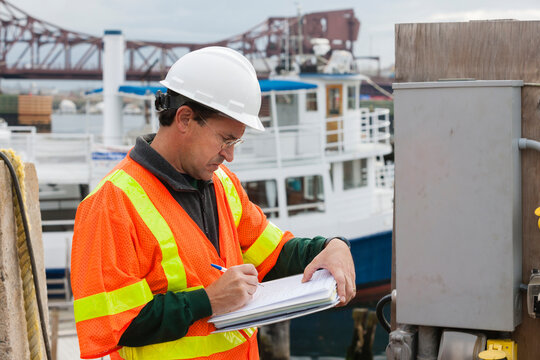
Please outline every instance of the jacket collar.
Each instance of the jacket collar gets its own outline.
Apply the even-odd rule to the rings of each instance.
[[[197,180],[187,174],[181,173],[177,170],[155,150],[150,145],[156,134],[147,134],[137,138],[134,148],[129,153],[130,157],[157,177],[163,182],[167,183],[170,187],[176,191],[194,191],[201,190],[206,186],[212,183],[212,180],[207,181]]]

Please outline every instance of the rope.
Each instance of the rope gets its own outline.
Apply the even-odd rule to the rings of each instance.
[[[393,94],[387,91],[372,80],[369,78],[368,78],[364,80],[368,83],[381,93],[386,96],[393,100]]]
[[[29,225],[26,218],[26,202],[24,165],[19,156],[18,157],[12,149],[5,150],[0,148],[0,154],[8,167],[13,178],[13,199],[17,236],[16,243],[23,288],[23,295],[28,341],[30,353],[30,360],[50,358],[50,348],[47,335],[44,316],[39,294],[39,288],[37,288],[37,278],[33,277],[36,270],[29,235]]]

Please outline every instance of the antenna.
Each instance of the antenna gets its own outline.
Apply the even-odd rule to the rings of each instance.
[[[295,3],[297,7],[297,16],[298,32],[297,36],[298,42],[298,54],[301,62],[301,58],[303,54],[303,39],[302,22],[303,20],[301,12],[301,6],[299,1],[295,1]]]

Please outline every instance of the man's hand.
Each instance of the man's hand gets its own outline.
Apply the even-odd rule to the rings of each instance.
[[[258,282],[257,276],[258,272],[252,264],[245,264],[231,267],[217,280],[205,288],[211,304],[213,315],[220,315],[237,309],[243,306],[251,299],[257,288]]]
[[[326,246],[313,260],[305,269],[302,282],[309,281],[315,271],[322,268],[327,269],[334,277],[337,283],[337,291],[340,298],[340,302],[337,306],[344,306],[356,295],[355,278],[355,269],[351,253],[346,243],[338,239],[332,239]]]

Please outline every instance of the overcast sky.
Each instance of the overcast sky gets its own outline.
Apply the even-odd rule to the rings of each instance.
[[[105,29],[121,29],[128,40],[154,40],[168,42],[207,42],[220,40],[246,31],[271,16],[296,16],[298,5],[305,13],[321,11],[353,8],[356,16],[361,22],[360,34],[356,46],[355,56],[380,55],[383,68],[394,63],[394,27],[396,23],[437,22],[497,19],[540,20],[540,0],[454,0],[450,1],[434,0],[328,0],[324,1],[320,0],[198,0],[193,1],[165,0],[7,0],[11,3],[33,16],[67,29],[100,36]]]

